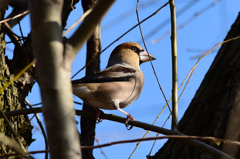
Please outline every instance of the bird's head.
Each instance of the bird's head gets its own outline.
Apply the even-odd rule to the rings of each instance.
[[[132,42],[127,42],[119,45],[114,49],[110,56],[107,67],[117,64],[127,64],[138,68],[140,64],[152,60],[156,60],[156,58],[152,55],[144,50],[143,49],[139,44]]]

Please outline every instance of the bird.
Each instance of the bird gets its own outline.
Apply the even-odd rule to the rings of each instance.
[[[143,89],[144,83],[144,76],[140,68],[141,64],[151,60],[157,60],[154,56],[147,52],[138,44],[134,42],[126,42],[117,46],[112,52],[109,58],[108,63],[106,69],[96,73],[89,75],[77,80],[72,80],[72,86],[73,94],[81,99],[90,106],[94,107],[97,112],[97,120],[100,121],[102,120],[98,117],[102,111],[99,109],[114,110],[118,110],[123,113],[127,116],[125,124],[128,129],[128,123],[130,120],[135,120],[132,115],[128,113],[122,109],[128,106],[136,100],[140,95]],[[129,128],[132,129],[133,125]]]

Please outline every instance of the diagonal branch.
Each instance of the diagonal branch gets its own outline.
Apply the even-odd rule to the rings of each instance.
[[[147,141],[163,139],[193,139],[203,141],[211,141],[217,143],[215,144],[226,143],[237,145],[239,145],[240,147],[240,142],[236,141],[226,140],[213,137],[207,137],[191,136],[173,135],[167,135],[165,136],[155,137],[139,138],[135,139],[125,140],[116,141],[104,144],[99,144],[95,146],[83,146],[80,148],[85,149],[92,149],[105,147],[118,144],[129,143],[137,142],[142,141]]]
[[[34,117],[35,116],[38,123],[42,132],[45,142],[45,150],[48,150],[48,143],[47,136],[44,129],[43,125],[38,114],[36,113],[34,113]],[[33,108],[32,104],[25,98],[25,101],[27,105],[31,108]],[[48,159],[48,153],[45,153],[45,159]]]
[[[233,159],[232,157],[221,151],[217,149],[202,142],[196,140],[188,139],[178,139],[190,145],[208,153],[216,157],[217,158],[223,157],[225,159]],[[170,130],[156,126],[138,121],[129,120],[129,125],[131,125],[135,127],[144,128],[142,129],[148,130],[166,135],[176,135],[187,136],[175,130]],[[8,116],[13,116],[23,114],[28,114],[37,112],[41,112],[40,108],[31,108],[33,109],[20,110],[9,112],[5,112],[5,115]],[[125,118],[110,114],[105,114],[101,113],[100,116],[100,118],[117,122],[122,123],[124,124],[126,119]],[[96,118],[96,114],[91,112],[76,110],[76,114],[82,116],[87,117]],[[1,119],[3,117],[1,116],[0,116]]]
[[[0,134],[0,142],[4,143],[4,144],[9,146],[12,147],[23,156],[26,157],[28,156],[27,152],[25,151],[19,143],[9,137],[4,135],[1,133]]]
[[[71,47],[71,52],[67,52],[66,54],[73,60],[74,56],[75,57],[79,50],[88,39],[89,39],[96,27],[100,22],[111,6],[115,1],[116,0],[111,0],[107,1],[103,0],[99,0],[95,6],[90,14],[85,18],[83,22],[76,31],[70,38],[68,42],[68,43]]]

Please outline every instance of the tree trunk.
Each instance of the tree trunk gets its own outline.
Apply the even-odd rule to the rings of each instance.
[[[223,44],[205,77],[183,117],[179,123],[179,131],[187,135],[202,136],[211,136],[219,138],[237,141],[240,141],[240,120],[239,116],[240,112],[240,45],[240,39],[239,39]],[[184,159],[188,158],[195,159],[213,159],[214,157],[200,150],[185,144],[183,142],[176,140],[170,140],[153,156],[149,158],[157,159]],[[219,146],[214,142],[205,142],[215,148],[219,149],[235,158],[240,158],[239,146],[221,143]],[[225,39],[226,40],[240,35],[240,15],[239,15]]]
[[[84,146],[90,146],[94,145],[95,135],[95,133],[96,119],[93,118],[81,117],[81,144]],[[87,63],[98,54],[101,50],[100,30],[100,25],[98,25],[95,30],[93,34],[90,38],[87,43],[87,54],[86,63]],[[100,57],[98,57],[88,66],[86,68],[86,75],[89,75],[97,72],[100,71]],[[82,0],[82,4],[84,12],[91,8],[96,4],[97,0]],[[93,153],[93,149],[85,149],[87,150],[82,150],[82,158],[85,159],[94,159]],[[83,108],[83,110],[87,111],[96,112],[94,108],[84,103]]]
[[[4,112],[7,111],[11,111],[15,110],[26,109],[26,104],[25,106],[24,100],[27,95],[33,84],[34,77],[35,76],[31,74],[34,72],[34,68],[31,69],[24,73],[25,74],[21,77],[2,92],[0,92],[0,110]],[[5,57],[5,49],[6,43],[4,38],[5,36],[3,22],[0,26],[0,88],[6,85],[9,81],[13,79],[16,74],[28,64],[31,63],[32,55],[28,54],[24,52],[23,48],[15,48],[15,56],[18,56],[18,60],[14,62]],[[25,115],[19,115],[21,116],[9,117],[8,120],[10,121],[11,125],[14,130],[16,134],[20,133],[18,137],[26,150],[33,140],[32,137],[32,127],[28,117]],[[3,118],[0,118],[0,132],[10,137],[15,138],[15,137],[11,131]],[[3,0],[4,1],[0,1],[0,20],[3,20],[5,12],[5,10],[8,6],[7,1]],[[3,148],[5,149],[7,153],[12,153],[16,151],[8,146],[2,144]],[[4,151],[0,146],[0,156],[4,155]],[[8,157],[11,158],[22,158],[24,157],[18,156]],[[14,69],[10,69],[13,64],[17,67]]]

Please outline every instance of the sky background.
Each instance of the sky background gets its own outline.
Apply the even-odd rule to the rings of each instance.
[[[179,26],[186,23],[186,21],[193,20],[182,28],[179,28],[177,32],[179,84],[180,85],[196,62],[198,57],[203,53],[210,50],[218,43],[223,41],[236,18],[239,12],[240,0],[174,0],[178,11],[187,6],[187,9],[181,14],[177,14],[177,25]],[[159,80],[167,99],[171,99],[171,90],[172,85],[171,80],[172,76],[171,69],[171,47],[170,34],[166,35],[166,32],[170,30],[170,14],[169,5],[168,5],[151,18],[146,21],[141,25],[148,51],[158,59],[152,62],[155,69]],[[124,110],[131,114],[137,120],[151,124],[165,105],[165,101],[158,85],[151,66],[149,62],[140,65],[145,77],[145,83],[143,91],[139,99]],[[137,23],[136,8],[137,1],[121,0],[117,0],[114,4],[101,23],[102,31],[101,35],[102,49],[103,49]],[[104,120],[96,126],[96,137],[101,144],[115,141],[140,138],[145,134],[145,130],[135,127],[129,132],[124,125],[110,121]],[[206,56],[200,61],[184,93],[179,102],[179,118],[180,120],[195,94],[211,64],[219,48],[219,47],[210,54]],[[137,143],[130,143],[106,147],[102,149],[108,159],[121,159],[129,157]],[[101,55],[101,69],[105,69],[111,51],[119,44],[130,41],[136,42],[143,46],[141,39],[141,35],[138,27],[137,27],[114,44]],[[147,17],[168,1],[165,0],[140,0],[139,5],[139,16],[141,20]],[[45,146],[43,137],[35,119],[31,122],[35,128],[33,130],[33,138],[38,139],[29,146],[29,151],[44,150]],[[146,158],[154,141],[148,141],[141,143],[131,158],[133,159],[140,158]],[[86,53],[85,45],[79,52],[73,64],[72,73],[74,74],[85,65]],[[31,104],[33,104],[41,102],[40,91],[37,82],[27,97]],[[77,20],[83,13],[81,2],[76,5],[76,9],[72,12],[68,21],[67,28]],[[24,36],[28,36],[30,29],[30,17],[26,16],[21,22],[21,26],[23,31]],[[166,109],[155,124],[161,127],[169,115],[169,110]],[[156,142],[152,152],[153,156],[166,140],[160,140]],[[104,155],[102,155],[100,149],[94,149],[94,155],[96,159],[105,159]],[[12,59],[12,50],[14,49],[12,44],[7,44],[7,48],[6,55]],[[102,110],[108,114],[113,114],[125,117],[124,114],[118,111]],[[85,70],[77,75],[74,79],[82,78],[85,74]],[[19,26],[15,26],[13,29],[16,34],[21,35],[19,31]],[[44,154],[33,155],[36,159],[40,159],[44,158]],[[171,119],[166,123],[165,128],[171,128]],[[146,137],[153,137],[157,133],[149,133]],[[149,33],[157,27],[157,32],[152,33],[149,37]],[[68,38],[74,32],[74,28],[67,36]],[[82,102],[81,100],[74,96],[75,101]],[[75,109],[81,109],[81,106],[75,105]],[[43,123],[44,121],[42,114],[39,114]],[[9,8],[6,15],[11,12],[11,8]],[[76,117],[76,121],[80,121],[80,117]],[[156,42],[160,37],[162,41]],[[7,36],[5,41],[10,41]],[[163,23],[167,24],[160,28]],[[77,124],[78,130],[81,125]]]

